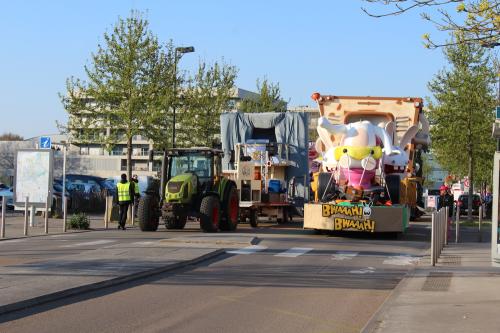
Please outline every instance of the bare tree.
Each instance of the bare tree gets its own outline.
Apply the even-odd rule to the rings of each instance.
[[[372,17],[378,18],[403,14],[409,11],[421,9],[431,9],[436,8],[438,13],[439,19],[437,19],[428,13],[424,12],[421,13],[422,18],[432,23],[440,30],[460,34],[466,36],[461,42],[468,44],[477,44],[487,47],[495,47],[500,45],[500,0],[471,0],[467,1],[461,0],[362,0],[371,4],[377,4],[389,9],[380,13],[376,13],[366,8],[361,8],[365,13]],[[429,48],[434,48],[451,45],[456,41],[442,43],[433,41],[428,33],[423,35],[425,46]],[[459,21],[448,9],[455,4],[455,10],[463,20]]]

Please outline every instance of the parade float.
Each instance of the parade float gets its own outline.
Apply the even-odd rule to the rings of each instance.
[[[334,96],[322,96],[315,92],[312,97],[317,103],[320,115],[317,128],[318,136],[314,149],[318,156],[316,161],[320,162],[319,172],[313,172],[311,187],[315,198],[304,206],[304,228],[322,230],[374,232],[404,232],[411,218],[417,218],[420,211],[418,207],[422,200],[421,181],[422,162],[419,154],[430,144],[428,123],[422,109],[422,98],[410,98]]]

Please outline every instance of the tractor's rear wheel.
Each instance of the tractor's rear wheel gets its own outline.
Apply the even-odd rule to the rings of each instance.
[[[139,224],[141,231],[156,231],[158,227],[159,223],[159,213],[158,215],[159,205],[158,200],[155,196],[147,194],[140,198],[138,206],[138,210],[137,215],[139,220]]]
[[[223,218],[220,222],[220,230],[227,231],[232,231],[236,229],[238,224],[239,212],[239,202],[238,193],[236,187],[232,184],[230,184],[226,193],[226,199],[223,205]]]
[[[205,232],[217,232],[219,228],[221,216],[221,211],[219,198],[215,196],[207,196],[202,199],[200,207],[200,225],[201,229]]]

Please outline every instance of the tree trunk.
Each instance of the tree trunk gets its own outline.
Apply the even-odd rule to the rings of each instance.
[[[132,136],[129,136],[127,140],[127,176],[129,181],[131,180],[132,176]]]
[[[472,216],[473,204],[472,206],[473,200],[473,159],[472,154],[469,154],[468,177],[469,184],[468,199],[468,221],[472,221]]]

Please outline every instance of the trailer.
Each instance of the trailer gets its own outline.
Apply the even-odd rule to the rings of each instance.
[[[258,227],[258,217],[263,216],[281,223],[292,220],[293,213],[298,210],[301,212],[309,191],[307,149],[307,128],[308,116],[304,113],[260,113],[247,114],[236,112],[221,114],[221,138],[224,155],[223,172],[226,177],[236,183],[240,205],[240,222],[248,220],[253,227]]]
[[[381,232],[405,232],[410,220],[418,217],[423,209],[422,172],[422,163],[421,154],[430,143],[428,122],[423,112],[422,98],[400,97],[369,97],[322,95],[314,93],[312,97],[317,103],[319,111],[318,125],[317,129],[319,137],[314,147],[321,156],[321,171],[313,175],[312,187],[315,198],[304,206],[304,228],[309,229],[338,231]]]
[[[287,194],[294,192],[288,190],[295,185],[287,182],[287,168],[291,168],[296,167],[296,163],[288,159],[288,145],[276,143],[257,143],[249,141],[252,143],[239,144],[235,145],[235,164],[236,169],[232,172],[228,170],[225,171],[225,175],[236,183],[240,201],[240,221],[248,221],[252,227],[258,227],[258,216],[265,216],[269,219],[274,219],[279,223],[283,223],[291,220],[291,214],[288,213],[292,206],[293,198]]]

